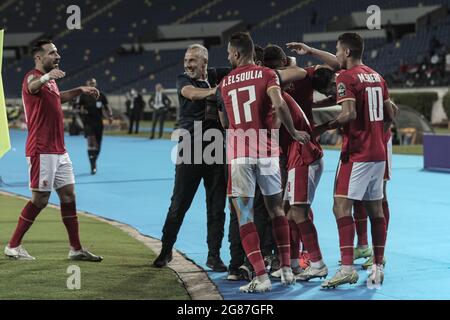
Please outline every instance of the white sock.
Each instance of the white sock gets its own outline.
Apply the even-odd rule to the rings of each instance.
[[[257,276],[257,279],[261,282],[265,282],[263,281],[269,280],[269,277],[267,273],[263,274],[265,275]]]
[[[353,271],[354,267],[353,269],[353,265],[342,265],[342,267],[341,267],[343,271],[348,272],[349,272]]]
[[[321,261],[314,262],[310,261],[312,262],[310,263],[312,268],[319,269],[324,267],[325,265],[323,261],[324,260],[319,260]]]

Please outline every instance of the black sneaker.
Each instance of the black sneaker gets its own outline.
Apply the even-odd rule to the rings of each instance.
[[[276,255],[269,255],[271,256],[267,256],[263,259],[265,260],[266,268],[270,270],[270,272],[274,272],[280,269],[281,265],[279,259]]]
[[[95,163],[94,163],[92,164],[91,165],[91,175],[95,175],[97,172],[97,168]]]
[[[243,280],[242,275],[239,269],[229,268],[227,279],[229,281],[236,281]]]
[[[207,260],[206,265],[207,266],[213,270],[211,271],[218,272],[225,272],[228,270],[227,268],[221,259],[219,255],[209,255]]]
[[[166,266],[173,260],[172,251],[168,252],[170,253],[165,252],[162,250],[158,257],[157,257],[153,263],[153,266],[157,268],[162,268]]]
[[[239,270],[243,279],[248,281],[252,281],[254,279],[255,275],[255,273],[252,265],[247,261],[245,263],[239,267]]]

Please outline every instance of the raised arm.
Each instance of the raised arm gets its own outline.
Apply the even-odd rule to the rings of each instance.
[[[62,78],[65,77],[65,73],[61,70],[57,69],[53,69],[53,70],[39,78],[30,78],[30,79],[28,83],[28,89],[29,93],[33,94],[33,95],[38,93],[42,87],[44,85],[48,82],[52,80],[57,80]]]
[[[288,67],[284,69],[277,70],[278,73],[280,77],[281,82],[284,83],[289,83],[295,81],[304,79],[307,75],[307,71],[305,69],[295,66],[291,66],[293,67]]]
[[[290,114],[289,109],[285,101],[281,95],[281,89],[278,87],[272,87],[268,89],[268,93],[277,116],[281,123],[285,126],[289,133],[293,138],[301,143],[307,143],[310,141],[310,137],[308,133],[303,131],[297,131],[294,126],[292,118]]]
[[[94,97],[96,99],[98,99],[100,94],[99,95],[99,91],[96,88],[92,87],[80,87],[66,91],[60,92],[60,99],[62,104],[63,104],[75,98],[84,93]]]
[[[294,52],[300,55],[311,55],[319,59],[329,66],[334,69],[338,69],[341,67],[340,66],[335,55],[328,52],[311,47],[301,42],[292,42],[286,44],[288,48],[292,50]]]

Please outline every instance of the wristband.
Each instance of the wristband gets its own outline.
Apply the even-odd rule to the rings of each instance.
[[[48,73],[46,74],[40,78],[40,81],[43,85],[44,84],[49,81],[50,81],[50,76]]]

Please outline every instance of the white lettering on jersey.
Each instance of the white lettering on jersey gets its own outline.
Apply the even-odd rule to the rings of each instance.
[[[222,88],[224,87],[232,84],[250,80],[261,79],[263,78],[263,75],[262,70],[252,70],[250,71],[228,76],[224,79],[223,83]]]
[[[372,83],[381,82],[381,78],[379,74],[373,73],[371,74],[361,73],[357,75],[361,83],[366,83],[364,82]]]

